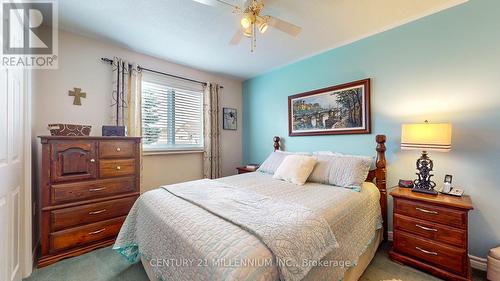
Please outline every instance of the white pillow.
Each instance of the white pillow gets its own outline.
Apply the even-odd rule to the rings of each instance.
[[[315,157],[318,163],[309,177],[309,181],[338,186],[352,189],[359,191],[369,172],[373,160],[371,157],[339,155],[316,155]]]
[[[312,156],[328,155],[342,155],[342,154],[337,152],[331,151],[316,151],[312,153],[314,155]]]
[[[311,154],[314,156],[338,156],[355,157],[359,157],[366,158],[369,156],[354,155],[344,154],[339,152],[329,151],[316,151]],[[370,166],[370,170],[372,170],[376,169],[376,161],[375,157],[372,157],[371,160]]]
[[[360,191],[363,183],[366,179],[370,170],[371,163],[373,162],[372,158],[368,157],[354,156],[356,157],[348,156],[341,156],[336,158],[330,169],[329,180],[329,184],[340,186]]]
[[[281,151],[277,150],[279,151],[272,152],[264,162],[260,166],[257,171],[264,173],[273,174],[275,173],[277,169],[283,161],[287,155],[308,155],[308,153],[304,152],[285,152]]]
[[[317,161],[317,162],[311,174],[308,179],[308,181],[318,183],[325,184],[329,184],[329,176],[332,162],[332,158],[333,154],[318,154],[313,156]]]
[[[314,157],[302,155],[287,155],[278,168],[273,176],[274,179],[279,179],[299,185],[304,185],[313,170],[316,163],[316,159]]]

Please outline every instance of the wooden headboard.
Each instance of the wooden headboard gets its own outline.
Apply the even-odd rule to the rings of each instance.
[[[386,160],[385,155],[386,149],[385,145],[386,139],[386,135],[377,135],[375,139],[377,144],[376,147],[377,156],[376,161],[376,169],[369,171],[366,181],[375,183],[380,193],[380,200],[381,212],[383,220],[384,234],[384,239],[386,242],[388,238],[387,209],[387,199],[386,176]],[[274,144],[274,150],[281,150],[281,138],[277,136],[273,138]]]

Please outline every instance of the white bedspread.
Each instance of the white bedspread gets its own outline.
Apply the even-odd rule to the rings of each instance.
[[[162,187],[172,194],[206,210],[213,214],[241,227],[261,240],[271,251],[275,258],[281,280],[290,281],[300,281],[305,277],[312,267],[312,262],[317,262],[338,246],[334,235],[329,225],[323,217],[300,204],[275,199],[250,190],[207,179],[188,182],[181,185]]]
[[[167,280],[277,280],[279,276],[271,251],[256,237],[240,227],[180,198],[162,189],[157,189],[144,194],[137,200],[121,230],[114,247],[132,262],[137,262],[140,254],[150,261],[154,272],[160,279]],[[381,228],[381,221],[378,190],[373,184],[365,183],[360,193],[348,189],[310,183],[300,186],[272,179],[271,175],[256,172],[219,179],[216,182],[252,191],[279,200],[301,205],[321,215],[329,224],[340,246],[316,264],[305,278],[307,280],[340,280],[349,266],[355,265],[357,260],[374,237],[376,229]]]

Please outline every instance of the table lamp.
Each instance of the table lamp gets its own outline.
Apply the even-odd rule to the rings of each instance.
[[[422,155],[416,162],[417,173],[418,179],[414,180],[414,187],[412,191],[430,194],[438,194],[434,189],[436,185],[431,179],[433,168],[433,162],[429,157],[427,151],[438,151],[447,152],[451,150],[451,142],[452,126],[448,123],[432,124],[427,121],[423,123],[415,124],[403,124],[401,130],[401,149],[406,150],[422,150]]]

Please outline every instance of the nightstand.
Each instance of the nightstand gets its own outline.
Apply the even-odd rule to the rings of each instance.
[[[470,196],[456,197],[441,194],[433,195],[413,192],[409,189],[397,187],[390,193],[393,197],[393,247],[389,254],[391,260],[414,267],[446,280],[471,280],[470,262],[468,256],[468,212],[474,208]]]
[[[245,166],[241,166],[243,167],[238,167],[236,168],[238,172],[238,174],[241,174],[253,172],[257,171],[253,169],[249,169]]]

